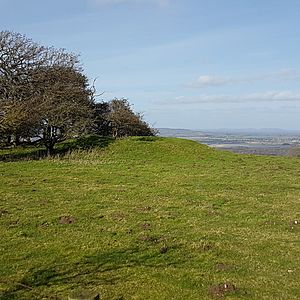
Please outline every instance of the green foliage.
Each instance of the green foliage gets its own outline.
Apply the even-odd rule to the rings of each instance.
[[[152,136],[156,134],[155,130],[148,125],[143,119],[143,115],[139,113],[135,113],[132,109],[130,104],[126,98],[118,99],[116,98],[108,102],[96,103],[94,105],[94,110],[93,123],[91,129],[92,132],[98,134],[107,136],[110,135],[114,137],[141,136]]]
[[[0,253],[0,299],[65,299],[73,290],[84,289],[99,293],[102,299],[299,299],[300,246],[299,241],[299,203],[300,193],[299,176],[300,162],[298,158],[240,155],[215,150],[191,141],[150,137],[136,137],[118,140],[101,149],[75,151],[63,157],[34,161],[0,163]]]
[[[90,132],[102,136],[111,136],[112,134],[112,126],[111,122],[109,118],[110,106],[108,102],[101,102],[99,103],[94,103],[93,106],[93,111],[92,120],[90,128]]]
[[[48,151],[48,154],[52,154],[55,144],[69,137],[83,133],[88,126],[91,118],[92,91],[89,86],[87,77],[82,73],[82,69],[79,64],[78,56],[67,52],[63,49],[57,49],[41,46],[21,34],[5,31],[0,31],[0,134],[13,136],[16,145],[22,139],[41,138]]]
[[[143,119],[142,114],[133,111],[127,99],[114,99],[108,102],[94,103],[95,89],[89,85],[87,76],[83,74],[78,55],[68,53],[63,49],[56,49],[52,47],[45,47],[40,45],[23,35],[8,31],[0,31],[0,145],[11,144],[18,145],[25,141],[40,139],[46,148],[48,156],[55,154],[54,148],[55,144],[64,140],[89,133],[105,136],[121,137],[128,136],[151,136],[156,133]]]

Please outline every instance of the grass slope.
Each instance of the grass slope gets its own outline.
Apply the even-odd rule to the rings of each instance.
[[[166,138],[130,138],[111,143],[104,149],[74,152],[62,158],[0,163],[0,299],[65,299],[74,289],[83,288],[100,293],[102,299],[300,299],[300,210],[300,184],[299,180],[300,160],[295,158],[248,156],[214,150],[192,141]]]

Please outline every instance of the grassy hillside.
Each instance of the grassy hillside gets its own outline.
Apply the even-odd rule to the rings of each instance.
[[[300,160],[295,158],[248,156],[214,150],[192,141],[164,138],[132,138],[109,143],[103,149],[74,152],[62,158],[0,163],[0,299],[66,299],[73,289],[83,288],[99,292],[102,299],[300,299],[300,183],[299,178]]]

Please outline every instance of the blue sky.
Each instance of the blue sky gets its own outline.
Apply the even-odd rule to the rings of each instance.
[[[79,53],[86,73],[91,80],[97,77],[97,88],[99,92],[105,91],[102,99],[107,100],[117,97],[126,97],[134,106],[134,110],[145,112],[145,119],[157,127],[188,128],[194,129],[217,128],[275,128],[300,129],[300,0],[253,0],[249,1],[239,0],[56,0],[49,1],[32,0],[0,0],[0,29],[19,32],[44,45],[65,48],[71,52]]]

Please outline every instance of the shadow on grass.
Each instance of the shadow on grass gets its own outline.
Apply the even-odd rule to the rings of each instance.
[[[141,136],[143,137],[139,137],[138,136],[137,141],[148,142],[152,142],[159,141],[163,139],[162,137],[154,136]]]
[[[109,285],[113,285],[119,282],[128,280],[128,275],[122,275],[121,269],[132,268],[132,273],[134,273],[134,268],[140,266],[158,269],[159,268],[165,269],[168,266],[178,266],[183,262],[177,258],[175,259],[172,255],[162,254],[158,252],[150,252],[146,249],[133,248],[131,249],[119,250],[101,253],[97,253],[91,256],[85,257],[77,263],[60,265],[53,265],[46,268],[36,269],[29,270],[20,282],[14,283],[14,286],[0,295],[0,299],[26,299],[26,297],[31,297],[53,299],[58,299],[56,295],[50,295],[42,290],[49,286],[53,287],[58,286],[60,291],[64,290],[63,285],[66,285],[66,289],[71,293],[71,289],[82,288],[90,286]]]
[[[53,156],[62,156],[75,150],[87,150],[97,148],[104,148],[108,146],[116,140],[110,137],[104,137],[92,135],[93,136],[87,136],[76,139],[69,140],[56,144],[54,151]],[[26,160],[37,160],[45,158],[47,155],[46,149],[41,146],[37,147],[29,146],[28,147],[22,146],[23,147],[12,148],[1,153],[0,149],[0,161],[5,162],[17,161]]]

